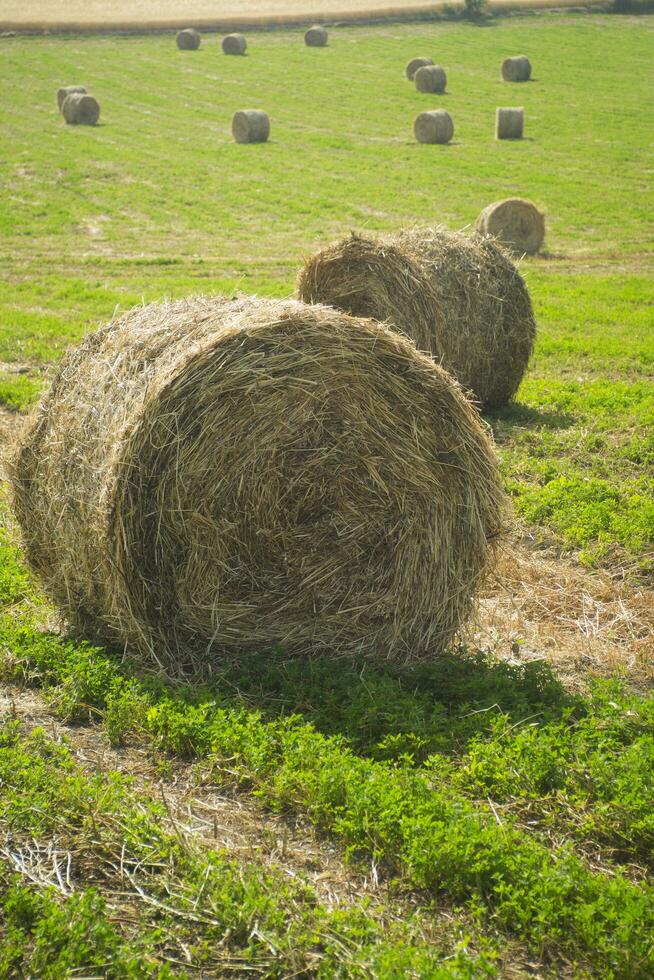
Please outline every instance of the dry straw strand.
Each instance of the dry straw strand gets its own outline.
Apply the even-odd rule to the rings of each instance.
[[[407,64],[405,70],[406,77],[408,80],[413,81],[416,73],[419,68],[425,66],[433,65],[433,60],[428,57],[418,57],[410,60]]]
[[[80,85],[72,85],[70,86],[65,86],[58,89],[57,94],[57,102],[58,110],[62,112],[63,103],[68,95],[76,93],[79,94],[86,94],[87,91],[85,87]]]
[[[503,62],[501,68],[502,77],[504,81],[517,82],[529,81],[531,74],[531,64],[527,56],[522,55],[506,58]]]
[[[265,111],[253,109],[235,111],[232,121],[232,134],[237,143],[259,143],[268,141],[270,133],[270,122],[269,117]]]
[[[222,39],[222,49],[225,54],[232,55],[244,55],[247,47],[247,42],[245,36],[241,34],[229,34]]]
[[[73,628],[96,641],[126,645],[171,672],[212,666],[220,657],[282,645],[291,654],[360,652],[401,662],[433,656],[445,647],[469,612],[472,596],[486,572],[505,521],[504,499],[492,443],[479,417],[451,377],[401,335],[380,324],[290,300],[198,298],[137,308],[89,337],[62,362],[50,390],[28,424],[12,464],[12,499],[31,567]]]
[[[177,48],[181,50],[196,50],[200,47],[201,41],[201,35],[196,29],[188,28],[177,32],[176,39]]]
[[[424,93],[441,93],[445,92],[447,83],[446,72],[441,66],[431,65],[419,67],[415,74],[414,80],[417,91]]]
[[[496,110],[496,137],[498,140],[507,139],[522,139],[524,127],[524,109],[520,107],[498,107]]]
[[[64,100],[62,104],[62,112],[64,119],[67,124],[79,125],[94,125],[98,122],[100,114],[100,108],[99,104],[95,98],[87,94],[79,93],[70,93]]]
[[[328,33],[326,29],[319,25],[314,25],[306,31],[304,36],[305,44],[312,47],[323,47],[327,45],[328,41]]]
[[[474,226],[480,233],[492,236],[497,239],[509,250],[516,255],[535,254],[539,251],[543,243],[545,234],[545,216],[531,201],[518,198],[509,198],[489,205],[481,212]]]
[[[437,358],[483,406],[496,407],[506,404],[516,393],[531,356],[535,337],[535,325],[529,295],[524,281],[506,251],[494,240],[478,234],[467,235],[431,228],[416,228],[383,237],[352,235],[320,251],[306,261],[298,276],[298,296],[305,301],[328,304],[349,313],[390,323],[414,340],[418,348]]]

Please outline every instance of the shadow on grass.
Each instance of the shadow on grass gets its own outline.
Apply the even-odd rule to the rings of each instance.
[[[520,402],[512,402],[507,406],[500,409],[489,410],[484,412],[484,416],[498,432],[504,435],[510,434],[516,428],[529,428],[564,429],[574,426],[578,420],[570,413],[538,409]]]

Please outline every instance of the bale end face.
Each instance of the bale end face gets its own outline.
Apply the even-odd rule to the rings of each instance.
[[[328,41],[328,32],[323,26],[316,25],[307,30],[304,36],[305,44],[312,47],[323,47],[327,45]]]
[[[270,129],[270,121],[266,111],[250,109],[237,111],[234,115],[232,121],[232,133],[236,143],[260,143],[265,142],[269,139]]]
[[[76,93],[72,93],[65,98],[62,105],[62,112],[64,119],[67,124],[78,125],[93,125],[97,124],[100,114],[100,106],[96,99],[87,94]]]
[[[176,34],[176,42],[178,50],[196,50],[200,47],[201,39],[200,33],[194,29],[183,29]]]
[[[86,94],[87,91],[85,87],[80,85],[74,85],[70,86],[66,86],[57,90],[57,104],[59,112],[62,112],[63,103],[68,95],[73,94]]]
[[[406,78],[411,81],[414,81],[415,74],[420,67],[433,65],[433,60],[428,57],[418,57],[410,60],[407,64],[405,70]]]
[[[529,81],[531,74],[531,65],[529,59],[523,55],[511,57],[504,60],[501,67],[501,73],[504,81],[517,82]]]
[[[419,114],[414,123],[414,134],[417,141],[424,144],[446,144],[450,142],[454,133],[454,128],[452,120],[447,110],[433,110]]]
[[[489,205],[482,211],[477,219],[475,227],[481,234],[489,235],[498,240],[501,244],[515,255],[536,254],[542,246],[545,235],[545,216],[531,201],[517,198],[510,198]]]
[[[507,139],[512,140],[522,139],[524,127],[524,109],[516,107],[498,107],[496,110],[496,124],[495,131],[496,139],[501,140]]]
[[[222,41],[222,49],[225,54],[230,55],[244,55],[247,47],[247,42],[245,36],[238,34],[231,34],[224,37]]]
[[[414,79],[416,90],[423,93],[442,93],[446,91],[447,80],[445,71],[441,66],[432,65],[420,67],[415,74]]]

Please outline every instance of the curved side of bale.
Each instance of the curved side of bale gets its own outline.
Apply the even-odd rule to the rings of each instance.
[[[232,119],[232,134],[237,143],[258,143],[267,141],[270,133],[270,120],[266,112],[262,110],[248,109],[235,112]]]
[[[100,114],[100,106],[96,99],[87,94],[77,93],[72,93],[65,98],[62,105],[62,112],[64,119],[67,124],[79,125],[94,125],[98,122]]]
[[[58,89],[57,94],[57,104],[59,112],[62,112],[63,103],[68,95],[73,94],[86,94],[87,91],[85,87],[80,85],[74,85],[70,86],[66,86]]]
[[[176,43],[179,50],[196,50],[200,47],[201,39],[201,35],[197,30],[190,28],[178,31],[176,38]]]
[[[506,515],[493,447],[477,415],[453,380],[402,336],[372,321],[354,320],[332,309],[287,301],[196,299],[138,308],[89,337],[62,363],[48,394],[33,416],[12,465],[12,500],[31,567],[74,628],[95,640],[129,646],[171,671],[209,666],[221,656],[283,644],[290,654],[362,652],[401,661],[432,656],[450,642],[487,567]]]
[[[305,43],[307,46],[318,47],[323,47],[327,45],[328,41],[328,33],[326,29],[319,25],[315,25],[307,30],[304,36]]]
[[[225,54],[232,55],[242,55],[245,53],[247,46],[247,41],[244,35],[240,34],[231,34],[224,37],[222,41],[222,49]]]
[[[414,80],[417,91],[424,93],[441,93],[445,92],[447,81],[445,70],[441,66],[432,65],[419,67],[414,76]]]
[[[496,139],[520,139],[523,137],[524,125],[524,109],[520,107],[498,107],[496,110]]]
[[[515,395],[532,353],[536,331],[529,295],[523,280],[507,253],[492,238],[419,228],[379,239],[354,235],[320,251],[307,261],[298,276],[298,296],[305,301],[328,304],[359,316],[370,316],[390,323],[414,340],[417,347],[440,362],[486,408],[503,406]]]
[[[527,56],[522,55],[506,58],[503,62],[501,68],[502,78],[506,81],[517,82],[528,81],[531,76],[531,65]]]
[[[410,60],[407,64],[405,69],[405,73],[408,80],[413,81],[416,73],[419,68],[425,66],[433,65],[433,60],[428,57],[418,57]]]
[[[475,224],[476,229],[483,234],[492,236],[500,241],[502,245],[517,255],[528,254],[536,254],[542,246],[545,235],[545,216],[531,201],[518,198],[511,198],[488,205],[480,214]]]
[[[414,122],[414,134],[417,141],[424,144],[446,144],[451,140],[454,133],[453,122],[447,110],[431,110],[420,114]]]

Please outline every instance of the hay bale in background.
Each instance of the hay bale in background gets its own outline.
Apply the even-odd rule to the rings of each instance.
[[[304,38],[306,46],[319,47],[327,46],[328,41],[328,33],[326,29],[319,25],[315,25],[306,31]]]
[[[487,407],[504,406],[515,394],[528,364],[535,338],[535,324],[526,285],[507,253],[494,240],[475,234],[469,236],[437,229],[417,228],[395,235],[376,238],[353,235],[322,250],[306,261],[298,276],[298,296],[305,301],[328,304],[351,314],[390,322],[415,341],[418,349],[430,353]]]
[[[501,71],[503,80],[513,82],[520,82],[529,80],[531,76],[531,65],[529,59],[523,55],[511,57],[505,59],[502,64]]]
[[[201,35],[197,30],[188,28],[179,31],[176,36],[177,48],[181,50],[196,50],[200,47],[201,39]]]
[[[373,657],[404,661],[432,656],[447,645],[469,609],[471,597],[486,568],[504,520],[503,497],[492,445],[476,414],[452,379],[404,338],[381,325],[291,301],[213,298],[142,306],[90,336],[62,362],[49,393],[29,422],[12,467],[12,496],[30,566],[73,627],[91,639],[132,648],[167,668],[205,667],[222,654],[268,650],[277,643],[296,654],[364,652]]]
[[[224,37],[222,41],[222,49],[225,54],[232,55],[242,55],[245,53],[247,46],[247,42],[245,36],[238,34],[231,34]]]
[[[415,74],[419,68],[424,66],[433,65],[433,60],[428,57],[419,57],[412,59],[407,63],[405,71],[407,79],[413,82]]]
[[[235,111],[232,121],[232,134],[237,143],[258,143],[267,141],[270,133],[270,122],[269,117],[265,111],[252,109]]]
[[[66,123],[76,125],[95,125],[98,121],[100,114],[100,106],[96,99],[87,94],[77,93],[72,93],[64,99],[62,106],[62,113]]]
[[[452,119],[447,111],[442,109],[424,112],[419,115],[414,122],[414,135],[418,142],[425,144],[446,144],[451,140],[454,130]]]
[[[518,198],[510,198],[488,205],[480,214],[475,224],[476,229],[481,233],[492,236],[497,239],[507,248],[515,254],[535,254],[541,249],[545,234],[545,216],[531,201]]]
[[[66,86],[58,89],[57,94],[57,103],[59,112],[62,112],[63,103],[68,95],[73,94],[86,94],[87,91],[85,87],[80,85],[74,85],[70,86]]]
[[[496,139],[521,139],[523,135],[524,123],[524,109],[516,107],[498,107],[496,110],[496,124],[495,131]]]
[[[447,80],[445,71],[441,66],[432,65],[420,67],[415,73],[414,78],[416,90],[423,93],[443,93],[446,88]]]

